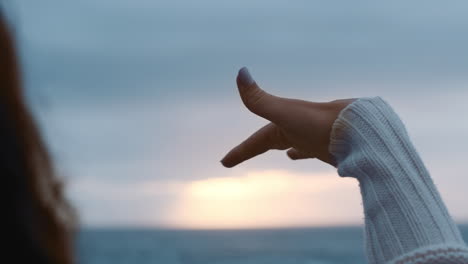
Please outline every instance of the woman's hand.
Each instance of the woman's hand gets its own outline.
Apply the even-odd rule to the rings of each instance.
[[[222,159],[221,163],[226,167],[233,167],[242,162],[272,149],[284,150],[288,149],[287,154],[292,160],[311,158],[317,158],[334,166],[334,161],[329,153],[328,148],[332,126],[338,115],[342,109],[356,99],[350,99],[338,100],[326,103],[317,103],[300,100],[283,98],[269,94],[262,90],[251,77],[246,67],[239,71],[237,78],[237,83],[240,95],[245,106],[252,112],[270,121],[270,123],[257,131],[238,146],[234,148]]]

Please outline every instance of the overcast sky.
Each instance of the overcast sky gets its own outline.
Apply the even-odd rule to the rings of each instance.
[[[248,66],[257,82],[265,89],[278,95],[320,101],[342,98],[380,95],[390,102],[403,119],[416,146],[427,165],[451,213],[457,221],[468,221],[467,201],[468,170],[468,50],[468,1],[273,1],[269,0],[255,1],[109,1],[14,0],[8,3],[9,16],[15,27],[21,52],[26,86],[31,104],[39,120],[61,174],[67,178],[69,195],[79,210],[83,224],[92,226],[131,225],[190,227],[233,227],[360,224],[363,218],[358,187],[356,180],[339,178],[334,169],[315,160],[292,162],[281,152],[272,152],[230,170],[222,167],[219,161],[228,150],[266,122],[245,110],[237,94],[235,79],[239,67]]]

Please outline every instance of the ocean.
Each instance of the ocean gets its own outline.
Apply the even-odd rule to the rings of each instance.
[[[141,264],[152,263],[175,264],[253,264],[324,264],[347,263],[351,264],[365,263],[365,258],[363,246],[363,233],[361,227],[341,227],[337,228],[308,228],[286,229],[238,230],[165,230],[143,229],[85,229],[80,233],[78,241],[78,248],[80,263],[87,264]],[[468,224],[460,227],[465,240],[468,241]]]

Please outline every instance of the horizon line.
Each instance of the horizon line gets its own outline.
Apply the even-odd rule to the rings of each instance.
[[[331,229],[354,228],[364,228],[364,223],[360,224],[353,224],[331,225],[319,225],[289,226],[285,226],[243,227],[215,227],[211,228],[181,227],[141,225],[79,225],[77,230],[144,230],[179,231],[238,231],[261,230],[282,230],[305,229]],[[454,222],[458,226],[468,226],[468,221],[464,221],[462,222]]]

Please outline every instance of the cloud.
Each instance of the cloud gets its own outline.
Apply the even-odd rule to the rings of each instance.
[[[168,181],[181,181],[181,189],[190,187],[186,183],[222,177],[241,177],[249,187],[249,179],[264,180],[246,174],[252,172],[285,170],[293,178],[306,172],[325,173],[329,167],[316,161],[289,161],[281,151],[272,151],[227,172],[217,161],[231,148],[267,122],[246,111],[239,100],[235,85],[235,74],[240,66],[250,66],[255,78],[266,90],[282,96],[323,101],[339,98],[381,95],[390,101],[401,115],[450,208],[457,219],[467,219],[463,196],[468,179],[460,175],[466,170],[463,161],[468,159],[466,135],[467,68],[466,1],[455,1],[448,4],[437,1],[395,1],[377,4],[370,1],[363,4],[316,1],[299,1],[285,5],[283,1],[239,1],[228,3],[211,0],[180,4],[176,1],[97,1],[89,0],[71,3],[55,0],[34,1],[18,0],[13,6],[18,29],[29,98],[40,120],[57,165],[70,179],[71,193],[87,223],[161,224],[173,199],[190,199],[174,190],[160,194],[142,190],[151,185],[154,190],[173,189],[158,183]],[[336,201],[328,207],[336,208],[341,203],[329,197],[325,201]]]
[[[183,192],[169,216],[169,224],[176,227],[199,228],[241,228],[264,227],[307,226],[324,226],[360,223],[361,213],[359,193],[356,182],[344,181],[334,173],[310,174],[301,174],[292,172],[271,170],[269,171],[255,171],[234,177],[222,178],[213,178],[189,182],[184,187]]]
[[[310,226],[327,226],[360,223],[362,211],[358,187],[355,180],[341,178],[332,172],[317,174],[304,174],[288,171],[270,170],[268,171],[253,171],[234,176],[210,178],[199,180],[185,181],[165,179],[130,184],[92,179],[78,179],[71,187],[74,200],[80,203],[93,201],[99,203],[106,201],[110,205],[101,207],[101,216],[104,212],[107,217],[102,219],[99,215],[89,214],[90,210],[86,210],[83,218],[84,224],[121,225],[139,225],[176,228],[236,228]]]
[[[235,102],[215,100],[207,97],[204,101],[182,99],[177,103],[154,104],[150,101],[129,101],[125,104],[107,104],[85,108],[64,107],[47,112],[43,118],[49,141],[53,144],[56,163],[70,180],[71,195],[83,216],[84,222],[89,225],[159,225],[178,224],[178,219],[185,219],[183,215],[167,220],[176,200],[183,201],[189,207],[194,205],[186,202],[202,199],[187,192],[183,195],[182,189],[189,188],[190,184],[199,181],[206,184],[226,183],[218,177],[236,179],[238,185],[256,190],[253,179],[266,184],[265,178],[248,173],[273,170],[273,176],[284,170],[284,175],[292,175],[291,179],[311,185],[316,183],[307,181],[299,175],[329,174],[330,167],[316,160],[290,161],[281,150],[269,152],[230,170],[226,170],[218,162],[225,153],[267,122],[247,111],[237,97]],[[401,101],[397,95],[390,97],[390,101],[407,125],[410,134],[431,172],[450,210],[457,220],[468,220],[462,196],[468,179],[460,174],[464,169],[463,161],[467,159],[464,134],[468,133],[468,124],[464,120],[464,102],[468,96],[467,92],[447,93],[442,96],[421,95],[420,99],[408,98]],[[299,224],[345,223],[349,219],[361,219],[353,214],[360,211],[358,207],[351,211],[342,211],[349,213],[349,217],[344,214],[332,218],[329,211],[323,218],[313,218],[295,213],[284,215],[298,217],[295,221],[291,219],[280,219],[270,222],[262,218],[266,225]],[[343,201],[317,195],[313,199],[304,195],[300,200],[314,206],[314,201],[325,201],[329,208],[340,206]],[[177,191],[167,187],[168,180],[171,184],[180,181]],[[194,219],[191,225],[201,227],[204,220]],[[338,181],[344,180],[330,174],[329,178]],[[240,213],[248,216],[252,212],[246,209]],[[304,202],[297,202],[300,208],[307,208]],[[199,207],[200,211],[206,212],[211,207]],[[236,222],[232,224],[247,226],[248,223]],[[257,204],[267,203],[262,197]],[[275,198],[269,197],[278,204],[282,203]],[[148,191],[147,186],[152,186],[153,192]],[[276,218],[265,213],[270,220]],[[162,190],[173,191],[157,193]],[[259,189],[259,194],[266,195]]]

